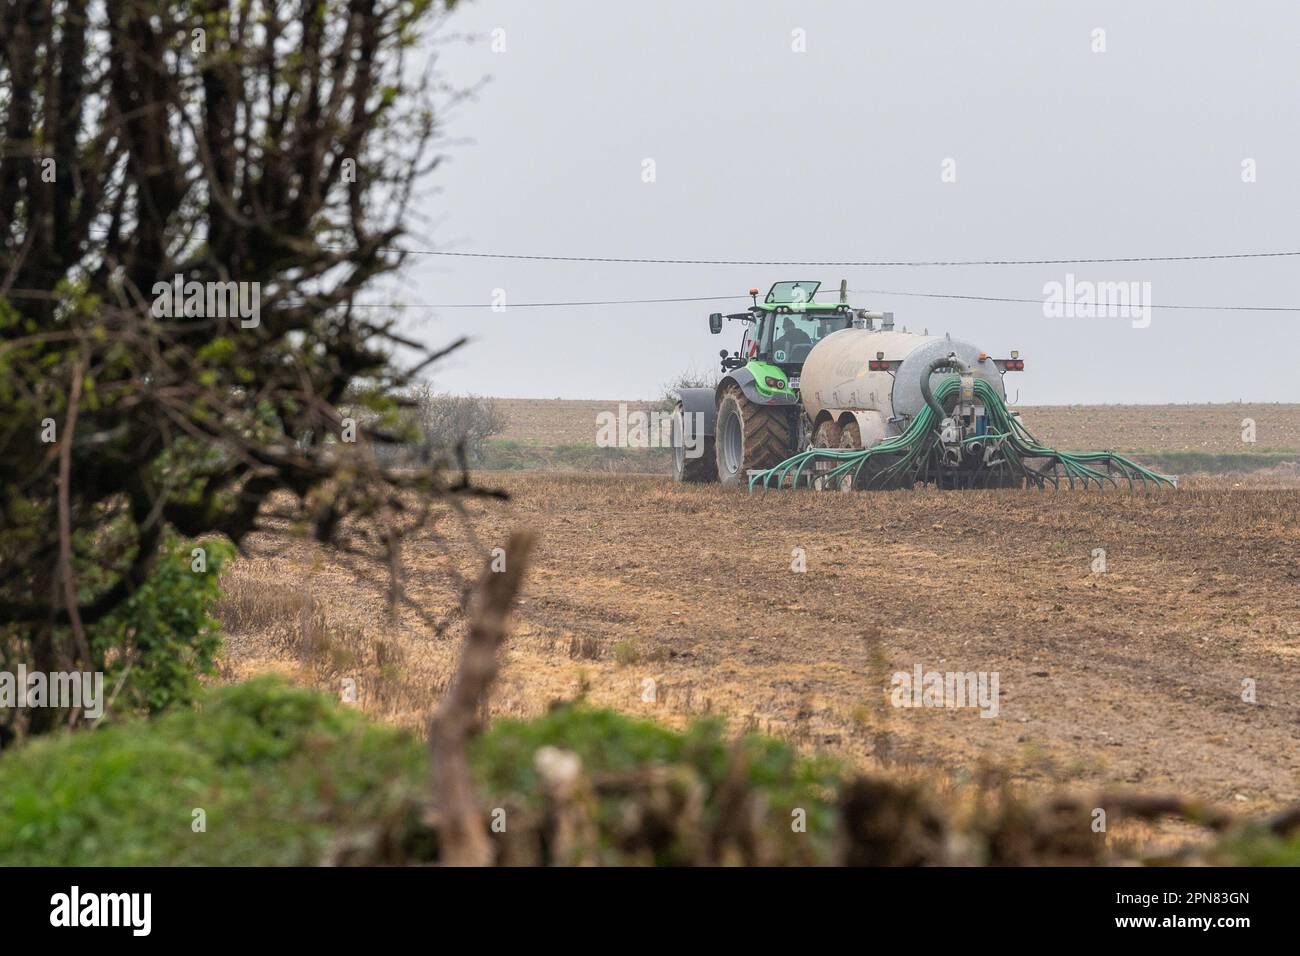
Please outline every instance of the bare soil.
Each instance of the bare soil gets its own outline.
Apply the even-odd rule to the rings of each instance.
[[[1300,801],[1300,480],[1292,471],[1246,478],[1192,478],[1178,492],[748,493],[675,484],[660,476],[481,473],[480,481],[510,491],[510,502],[470,504],[474,535],[452,521],[405,548],[407,593],[434,618],[456,620],[456,589],[479,568],[479,556],[522,526],[539,531],[540,542],[493,703],[494,714],[536,715],[554,700],[577,697],[678,725],[704,712],[789,738],[862,767],[916,768],[959,783],[994,765],[1026,787],[1134,788],[1181,792],[1251,812]],[[410,611],[389,622],[384,568],[353,564],[286,535],[260,534],[224,581],[234,601],[257,605],[256,591],[296,595],[311,608],[234,630],[224,666],[232,678],[274,669],[332,689],[354,680],[361,706],[385,720],[418,728],[447,685],[459,643],[456,625],[442,633]],[[891,674],[923,670],[997,672],[1001,691],[997,717],[982,718],[975,709],[895,708],[889,700]],[[807,571],[792,570],[795,549],[802,549]],[[1097,549],[1105,549],[1105,571],[1096,570]]]

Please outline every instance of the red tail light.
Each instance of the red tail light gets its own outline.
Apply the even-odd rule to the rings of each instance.
[[[888,371],[889,367],[889,362],[885,360],[869,360],[869,370],[876,371]]]

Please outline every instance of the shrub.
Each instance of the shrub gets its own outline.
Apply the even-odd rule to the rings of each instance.
[[[711,370],[702,371],[692,366],[681,373],[673,380],[663,386],[664,392],[661,400],[664,407],[671,408],[678,399],[680,390],[686,388],[716,388],[719,380],[719,372]]]
[[[778,863],[833,863],[836,831],[836,796],[843,778],[840,766],[828,757],[800,757],[787,742],[752,734],[732,743],[718,719],[697,720],[683,733],[615,712],[576,704],[561,704],[533,720],[499,720],[471,745],[471,759],[492,805],[513,804],[539,809],[539,782],[534,757],[544,746],[575,752],[589,778],[606,779],[651,768],[674,768],[678,782],[699,787],[703,803],[697,808],[685,806],[647,829],[663,828],[674,837],[650,848],[645,862],[678,865],[702,862],[700,847],[693,842],[719,825],[721,816],[737,809],[720,805],[732,768],[742,767],[741,792],[755,801],[763,817],[761,829],[772,841],[768,851]],[[625,857],[628,818],[653,816],[663,795],[642,792],[643,806],[633,812],[628,791],[616,786],[600,791],[593,816],[598,824],[598,860],[610,864],[634,862]],[[795,811],[805,814],[806,830],[798,833],[791,825]]]
[[[209,692],[198,709],[174,710],[157,718],[130,720],[90,732],[65,733],[34,739],[0,758],[0,863],[7,865],[301,865],[322,862],[348,833],[410,814],[426,786],[424,749],[417,741],[394,729],[372,724],[316,692],[290,689],[270,678]],[[205,814],[205,832],[195,832],[195,809]]]
[[[169,535],[162,557],[142,586],[107,617],[92,627],[89,634],[92,651],[105,670],[106,688],[117,688],[114,713],[140,712],[155,713],[171,705],[192,703],[200,690],[200,677],[215,674],[215,658],[221,644],[220,625],[208,612],[220,595],[218,577],[224,564],[235,554],[231,544],[219,539],[184,544],[174,535]],[[194,548],[202,548],[203,569],[197,570]]]
[[[197,708],[173,710],[155,718],[126,720],[91,732],[64,732],[31,740],[0,757],[0,865],[291,865],[334,861],[340,848],[388,839],[389,860],[421,861],[436,857],[433,840],[412,852],[423,832],[419,814],[428,793],[428,757],[424,745],[406,732],[373,723],[318,692],[292,689],[272,677],[207,691]],[[473,745],[471,756],[485,807],[540,803],[534,757],[540,747],[554,746],[575,752],[592,777],[649,768],[675,767],[704,788],[704,819],[716,817],[715,801],[731,766],[733,750],[717,721],[702,721],[683,733],[610,711],[566,704],[533,721],[500,720]],[[749,785],[760,788],[776,833],[785,833],[799,854],[826,851],[833,829],[834,770],[824,761],[798,759],[785,743],[753,737],[742,741]],[[603,797],[596,813],[604,862],[621,862],[615,839],[625,815],[624,801]],[[808,809],[808,835],[789,833],[790,806]],[[680,847],[662,854],[656,862],[692,862]],[[196,808],[206,813],[206,833],[192,830]]]
[[[400,510],[412,491],[433,502],[450,493],[440,475],[389,474],[374,468],[365,449],[388,433],[344,421],[336,405],[347,390],[366,387],[368,404],[379,411],[464,339],[438,352],[397,333],[391,316],[353,307],[358,295],[403,266],[394,245],[409,226],[411,192],[431,168],[442,106],[452,95],[428,73],[404,66],[451,2],[372,4],[327,0],[296,4],[167,4],[165,16],[152,4],[43,4],[19,15],[7,5],[0,65],[0,277],[0,638],[7,656],[42,672],[90,668],[98,663],[83,637],[146,585],[168,530],[188,538],[223,536],[236,544],[256,529],[260,512],[277,492],[321,541],[337,543],[347,516]],[[214,38],[238,36],[209,61],[187,74],[177,61],[198,21]],[[54,708],[24,708],[25,733],[42,733],[60,725]],[[37,153],[58,161],[58,184],[31,174]],[[388,549],[418,521],[414,519],[385,535]],[[112,49],[121,69],[104,70],[104,51]],[[259,85],[257,105],[236,93]],[[187,285],[173,297],[173,278],[182,272]],[[32,29],[27,42],[14,32],[21,21]],[[341,176],[354,161],[365,176]],[[111,104],[150,104],[144,113]],[[212,109],[217,86],[224,108]]]
[[[434,392],[428,384],[418,387],[411,396],[415,404],[403,409],[403,416],[411,432],[421,444],[401,446],[383,452],[399,461],[413,463],[424,457],[454,459],[457,448],[464,448],[467,464],[478,465],[485,460],[487,440],[503,432],[507,425],[507,415],[494,399],[470,395],[460,396]]]
[[[299,865],[346,862],[425,863],[438,859],[437,836],[427,818],[430,767],[426,746],[402,730],[374,724],[319,692],[292,689],[270,677],[203,693],[199,706],[83,731],[46,734],[0,755],[0,865]],[[493,836],[505,862],[565,862],[558,841],[572,838],[576,810],[591,824],[583,850],[593,862],[680,864],[734,860],[715,843],[720,834],[760,841],[763,861],[781,864],[855,863],[889,865],[953,862],[1004,865],[1113,862],[1137,856],[1094,839],[1088,824],[1091,804],[1050,799],[1031,806],[1004,790],[967,807],[963,824],[921,784],[865,776],[851,780],[829,759],[801,757],[784,741],[753,735],[731,741],[718,720],[697,721],[683,732],[584,704],[565,704],[534,720],[498,720],[469,747],[482,809],[509,808],[509,830]],[[1224,835],[1178,861],[1238,865],[1294,865],[1300,858],[1300,834],[1259,821],[1238,820]],[[537,767],[550,747],[578,756],[582,782],[558,809]],[[791,825],[798,810],[806,816],[803,832]]]
[[[201,678],[216,674],[216,657],[222,642],[220,624],[208,613],[220,596],[218,576],[235,549],[223,538],[184,543],[175,532],[166,532],[159,556],[140,586],[106,616],[85,627],[90,659],[86,666],[63,660],[64,668],[102,671],[105,717],[155,713],[175,704],[192,704],[201,689]],[[66,723],[67,711],[53,708],[0,709],[0,751],[20,736],[33,735]],[[29,670],[38,669],[19,627],[0,625],[0,670],[22,662]],[[104,571],[78,558],[79,578],[94,585]],[[200,569],[191,552],[202,547],[204,560]],[[38,717],[42,725],[32,726]]]

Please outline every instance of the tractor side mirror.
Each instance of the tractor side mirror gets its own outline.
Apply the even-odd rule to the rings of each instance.
[[[723,317],[722,313],[712,313],[709,317],[709,325],[711,334],[718,334],[722,331],[723,321]]]

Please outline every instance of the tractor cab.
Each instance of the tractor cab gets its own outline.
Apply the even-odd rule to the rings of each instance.
[[[846,303],[817,302],[814,298],[821,286],[818,281],[781,281],[773,284],[760,304],[757,289],[749,290],[755,304],[744,312],[727,315],[716,313],[710,316],[710,329],[715,335],[721,332],[724,319],[747,323],[739,350],[729,355],[725,349],[720,353],[724,372],[752,365],[773,367],[782,374],[778,377],[796,379],[804,361],[816,343],[831,333],[852,326],[853,311]],[[761,369],[764,379],[768,369]]]
[[[721,350],[721,376],[714,387],[681,388],[674,413],[678,436],[687,436],[690,422],[703,422],[705,454],[693,461],[683,453],[674,456],[674,474],[679,481],[718,481],[725,485],[742,484],[749,470],[771,468],[810,443],[808,424],[801,408],[800,377],[806,360],[820,342],[835,333],[852,327],[866,312],[855,312],[847,303],[846,281],[841,281],[837,302],[817,302],[821,282],[800,280],[775,282],[760,302],[758,288],[748,290],[754,304],[744,311],[732,314],[713,313],[709,316],[710,332],[720,335],[726,320],[742,322],[745,327],[738,350]]]

